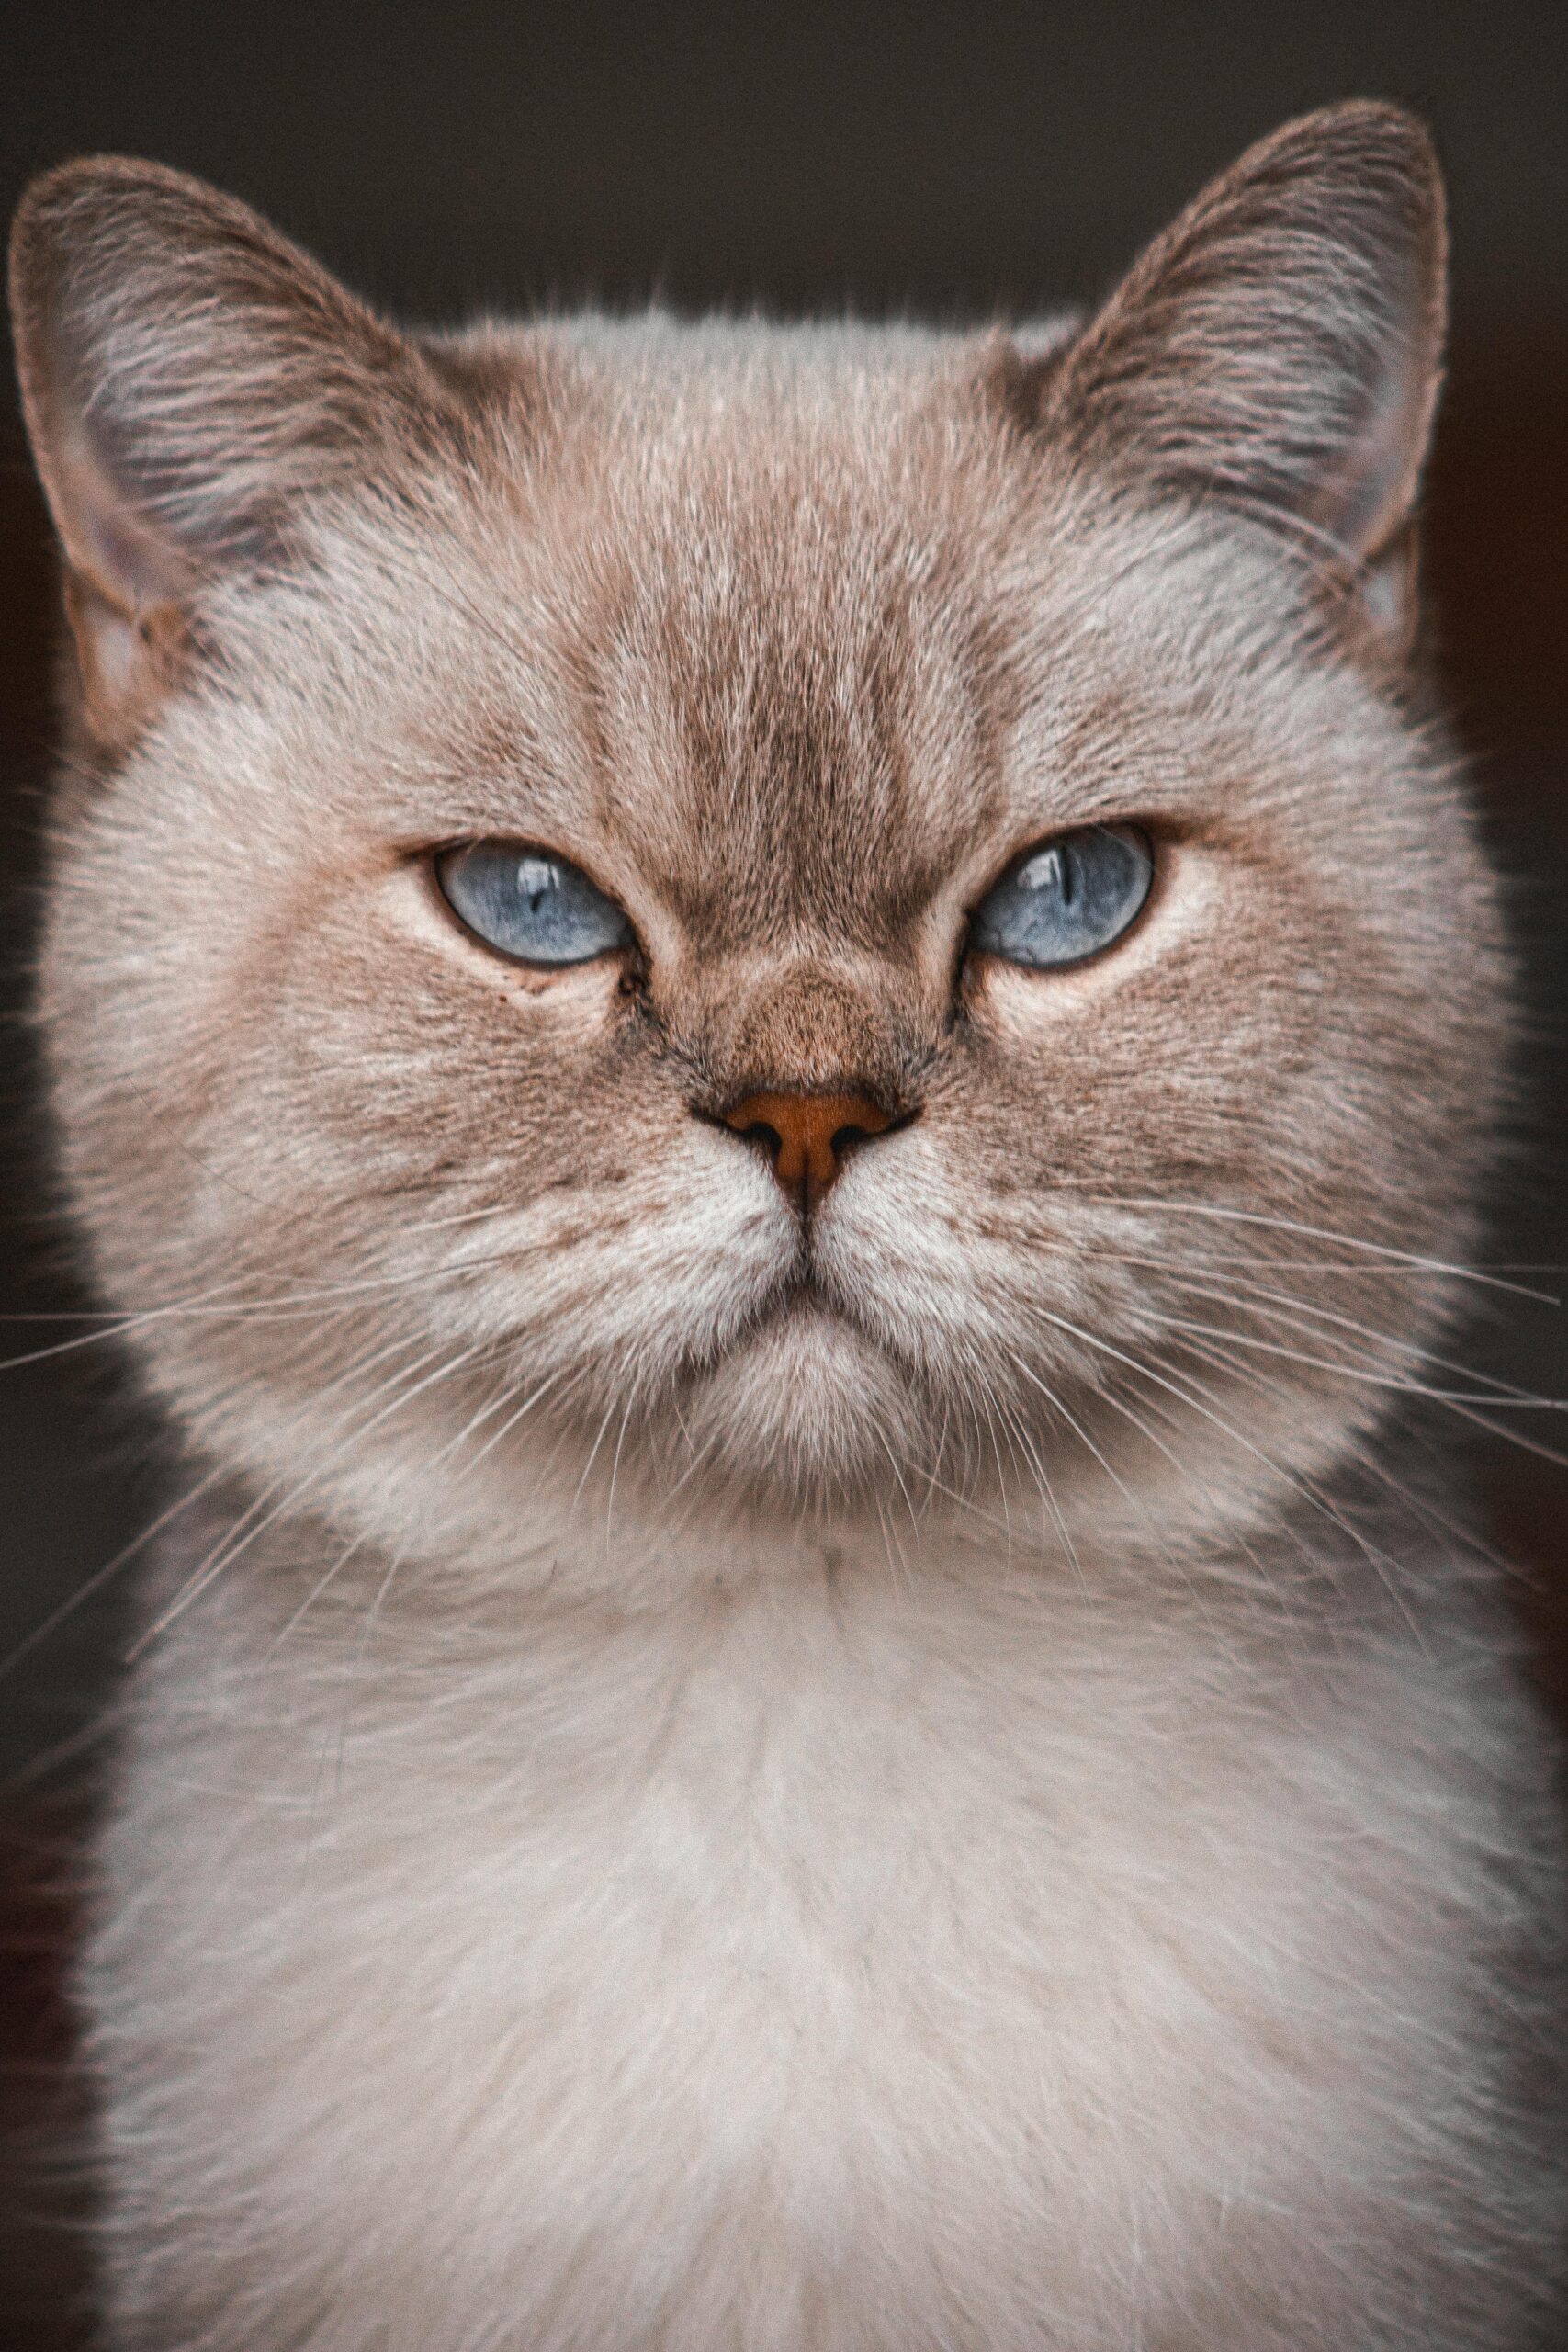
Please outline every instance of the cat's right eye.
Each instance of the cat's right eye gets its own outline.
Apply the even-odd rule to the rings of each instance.
[[[549,849],[506,840],[486,839],[452,847],[436,856],[434,872],[442,896],[465,927],[499,954],[534,966],[560,967],[581,964],[635,944],[635,933],[626,912],[574,865]]]

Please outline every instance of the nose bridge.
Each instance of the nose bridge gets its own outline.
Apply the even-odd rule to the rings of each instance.
[[[897,1050],[892,1021],[866,987],[818,963],[801,962],[779,977],[757,984],[742,998],[723,1059],[730,1092],[784,1091],[809,1094],[852,1093],[871,1096],[891,1107],[897,1090]]]
[[[806,959],[741,992],[716,1058],[719,1096],[705,1112],[750,1142],[763,1146],[786,1197],[807,1216],[837,1179],[847,1152],[908,1121],[913,1110],[902,1101],[897,1025],[887,999],[843,972]]]

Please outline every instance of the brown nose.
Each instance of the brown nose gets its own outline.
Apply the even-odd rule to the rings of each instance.
[[[776,1177],[792,1202],[811,1208],[837,1178],[844,1150],[855,1142],[884,1132],[891,1124],[890,1115],[865,1095],[761,1091],[738,1101],[721,1114],[725,1123],[740,1135],[756,1138],[768,1146]]]

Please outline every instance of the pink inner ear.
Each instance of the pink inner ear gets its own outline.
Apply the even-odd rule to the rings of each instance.
[[[91,634],[96,699],[118,702],[136,698],[140,672],[145,664],[147,647],[136,623],[86,591],[78,602],[77,637]]]
[[[175,682],[186,631],[181,609],[195,582],[195,568],[183,549],[130,509],[92,451],[84,422],[75,417],[51,445],[49,487],[68,569],[65,605],[76,644],[86,726],[98,741],[109,746],[127,742],[144,726]]]
[[[1439,384],[1445,315],[1446,250],[1440,183],[1429,144],[1417,124],[1393,108],[1353,104],[1310,118],[1262,142],[1207,189],[1143,256],[1059,367],[1039,379],[1040,418],[1098,461],[1179,487],[1208,491],[1325,537],[1348,563],[1374,558],[1401,530],[1414,501]]]
[[[196,568],[182,548],[130,506],[91,449],[85,427],[78,422],[61,435],[54,451],[51,483],[58,524],[68,561],[105,605],[130,619],[152,607],[177,602],[189,594],[197,579]]]
[[[1398,528],[1411,503],[1427,444],[1437,388],[1436,354],[1416,348],[1413,335],[1400,334],[1388,340],[1365,405],[1364,420],[1348,443],[1340,470],[1324,492],[1324,523],[1351,555],[1374,558]]]
[[[34,451],[69,564],[105,605],[130,617],[188,600],[212,571],[271,554],[278,516],[318,492],[375,466],[390,440],[413,447],[454,401],[413,345],[379,322],[321,269],[243,205],[162,166],[99,159],[64,166],[32,186],[17,214],[12,270],[18,369]],[[126,666],[106,651],[106,677]]]
[[[72,571],[67,577],[65,603],[77,649],[83,695],[83,713],[89,730],[101,743],[111,746],[126,743],[143,728],[175,682],[187,635],[181,607],[170,603],[151,605],[129,613],[106,599],[82,573]]]

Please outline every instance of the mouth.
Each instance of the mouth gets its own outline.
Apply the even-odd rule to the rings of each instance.
[[[854,1330],[859,1337],[870,1338],[852,1306],[829,1287],[813,1261],[807,1237],[799,1261],[759,1311],[755,1329],[771,1329],[781,1324],[826,1325]]]
[[[859,1490],[892,1442],[907,1450],[916,1441],[908,1376],[840,1301],[831,1298],[810,1272],[802,1267],[780,1283],[714,1359],[694,1371],[682,1398],[679,1421],[686,1441],[716,1475],[732,1473],[746,1486],[802,1498]]]
[[[747,1295],[734,1300],[719,1329],[693,1333],[670,1375],[680,1410],[686,1413],[698,1396],[739,1385],[754,1392],[764,1383],[781,1391],[816,1389],[815,1408],[824,1409],[830,1393],[844,1400],[855,1390],[903,1393],[915,1370],[866,1314],[854,1295],[854,1278],[832,1263],[829,1253],[816,1255],[809,1223],[796,1222],[795,1232]],[[795,1401],[803,1412],[808,1408],[804,1394]]]
[[[880,1341],[854,1311],[853,1306],[828,1284],[811,1261],[808,1240],[796,1257],[714,1348],[691,1357],[686,1378],[699,1385],[764,1354],[783,1364],[798,1350],[806,1360],[846,1347],[885,1352]]]

